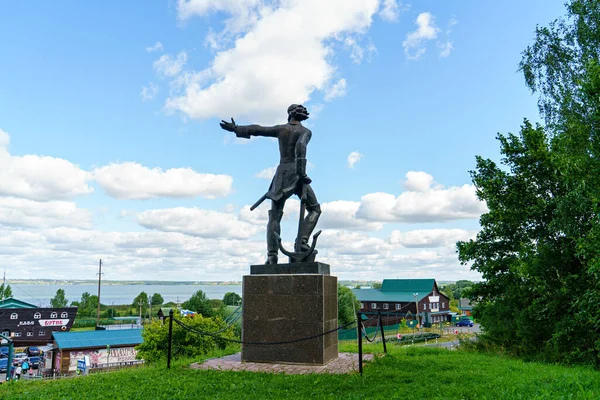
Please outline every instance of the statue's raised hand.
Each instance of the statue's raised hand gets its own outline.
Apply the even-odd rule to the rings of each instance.
[[[233,118],[231,118],[231,122],[229,122],[222,120],[220,124],[221,128],[228,131],[232,132],[236,132],[236,128],[237,126]]]

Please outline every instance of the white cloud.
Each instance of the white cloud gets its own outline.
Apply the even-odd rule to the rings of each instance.
[[[224,213],[196,208],[192,208],[176,207],[178,208],[151,210],[142,212],[137,214],[138,222],[141,226],[151,229],[168,232],[178,232],[193,236],[208,238],[227,238],[240,239],[249,238],[261,230],[255,225],[242,221],[232,214]]]
[[[272,166],[263,170],[256,174],[257,179],[258,178],[270,180],[274,177],[277,168],[276,166]]]
[[[0,195],[13,196],[42,201],[50,200],[65,199],[75,196],[88,194],[94,191],[87,183],[90,174],[65,159],[35,155],[12,156],[6,148],[9,144],[10,138],[6,132],[0,130]]]
[[[157,41],[153,46],[146,47],[146,51],[150,53],[150,52],[161,51],[163,50],[163,45],[161,42]]]
[[[428,12],[418,14],[417,20],[416,18],[417,29],[407,35],[403,43],[404,52],[407,58],[413,60],[419,59],[426,51],[425,42],[436,39],[440,30],[435,24],[433,16]]]
[[[187,52],[179,52],[175,59],[169,55],[163,55],[153,63],[153,67],[156,72],[161,76],[166,77],[174,77],[180,74],[183,68],[187,61]]]
[[[354,168],[354,166],[365,156],[361,153],[356,151],[352,151],[348,156],[347,159],[347,164],[349,168]]]
[[[347,88],[347,83],[345,79],[341,78],[334,84],[325,90],[325,101],[329,101],[337,97],[345,96]]]
[[[26,199],[11,197],[0,197],[0,225],[15,227],[31,227],[40,228],[66,226],[82,228],[91,228],[92,224],[91,213],[87,210],[78,208],[74,203],[66,201],[50,201],[40,202]]]
[[[427,191],[431,186],[434,181],[432,176],[426,172],[420,171],[410,171],[406,173],[406,179],[403,183],[405,188],[410,191],[423,192]]]
[[[336,254],[341,254],[346,255],[350,254],[354,255],[377,254],[383,256],[385,251],[388,251],[392,248],[384,240],[366,235],[361,233],[338,230],[327,230],[320,236],[318,244],[319,248],[329,249],[333,250]]]
[[[441,51],[440,52],[440,57],[443,58],[447,58],[450,54],[453,49],[453,45],[451,41],[447,41],[447,42],[440,44]]]
[[[378,10],[378,0],[290,0],[279,3],[256,2],[181,0],[178,4],[180,18],[185,19],[193,15],[206,15],[212,12],[224,12],[233,16],[225,30],[229,32],[240,32],[231,48],[217,53],[207,69],[189,75],[177,94],[167,99],[165,106],[167,110],[178,110],[195,119],[202,119],[227,115],[252,117],[255,122],[262,123],[285,119],[285,111],[289,104],[307,102],[314,91],[324,91],[332,87],[331,81],[336,68],[329,62],[334,51],[331,41],[343,41],[346,36],[364,33],[371,25],[373,16]],[[270,8],[275,3],[279,8]]]
[[[359,208],[356,213],[356,217],[371,221],[392,222],[406,222],[410,223],[425,222],[437,222],[464,219],[477,219],[483,213],[487,212],[486,204],[477,199],[474,186],[465,184],[459,187],[455,186],[447,188],[440,186],[423,191],[406,191],[397,196],[385,193],[376,193],[368,194],[362,197]]]
[[[157,95],[158,91],[158,86],[155,84],[151,82],[148,87],[144,86],[142,88],[140,92],[140,98],[144,101],[152,100]]]
[[[1,129],[0,130],[0,149],[8,147],[8,146],[10,143],[10,138],[9,134]]]
[[[188,19],[195,15],[202,16],[216,12],[226,13],[231,15],[225,22],[227,32],[235,33],[243,30],[257,22],[261,13],[269,12],[270,8],[261,0],[178,0],[177,7],[178,15],[179,19],[184,20]]]
[[[357,213],[361,204],[360,202],[344,201],[340,200],[338,201],[328,202],[321,205],[322,213],[319,223],[319,227],[323,229],[347,229],[370,230],[378,230],[382,228],[381,222],[364,219],[357,217]]]
[[[399,16],[399,6],[396,0],[383,0],[381,9],[379,12],[380,17],[386,21],[393,22],[397,20]]]
[[[198,173],[189,168],[175,168],[164,170],[157,168],[152,169],[133,162],[126,162],[122,163],[115,163],[93,170],[93,176],[97,183],[111,196],[118,199],[147,199],[159,197],[173,197],[177,198],[201,196],[209,199],[226,196],[231,192],[233,179],[230,175]]]
[[[473,237],[476,233],[460,229],[424,229],[422,230],[415,230],[404,232],[397,230],[392,230],[389,241],[393,245],[397,245],[408,248],[433,248],[437,247],[450,246],[454,248],[456,242],[460,240],[463,241]]]

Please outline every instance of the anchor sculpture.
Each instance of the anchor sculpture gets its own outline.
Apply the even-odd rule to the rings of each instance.
[[[222,120],[220,124],[221,128],[235,133],[237,137],[248,139],[252,136],[262,136],[275,138],[279,141],[280,161],[268,191],[249,209],[254,210],[266,199],[271,199],[272,203],[267,226],[267,257],[266,264],[277,264],[279,250],[290,258],[290,262],[313,262],[317,253],[315,247],[320,231],[312,237],[312,244],[307,244],[321,214],[321,210],[315,194],[310,185],[312,181],[306,174],[306,149],[312,135],[311,131],[303,126],[301,122],[307,119],[309,114],[304,105],[292,104],[288,109],[288,124],[265,127],[258,125],[249,125],[243,126],[237,125],[232,117],[231,122]],[[282,244],[280,233],[280,225],[286,200],[294,194],[301,198],[298,232],[293,251],[287,251]]]
[[[302,184],[302,192],[300,200],[300,206],[298,230],[293,252],[286,250],[282,244],[282,240],[279,234],[275,233],[275,235],[278,241],[279,248],[283,254],[289,257],[289,263],[300,262],[314,262],[317,252],[315,249],[318,238],[322,231],[320,230],[313,235],[311,244],[308,248],[303,250],[302,235],[302,225],[304,221],[306,208],[306,185]]]

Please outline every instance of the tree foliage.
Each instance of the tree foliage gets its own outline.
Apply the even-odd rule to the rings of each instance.
[[[132,307],[136,310],[136,313],[141,311],[140,310],[140,306],[142,315],[146,315],[149,305],[148,294],[143,291],[135,297],[132,303]]]
[[[521,67],[528,86],[540,96],[540,111],[546,122],[546,128],[524,121],[519,134],[498,135],[503,158],[501,166],[490,160],[476,157],[476,170],[471,173],[479,198],[486,201],[489,211],[480,218],[481,229],[475,240],[458,243],[459,259],[481,273],[485,281],[474,285],[471,290],[471,298],[478,301],[474,314],[485,328],[483,343],[501,347],[515,354],[553,362],[586,363],[600,367],[600,220],[600,63],[600,2],[588,0],[572,0],[567,5],[567,16],[537,30],[534,43],[524,51]]]
[[[80,302],[74,301],[70,304],[73,306],[78,306],[77,315],[81,317],[87,317],[96,316],[98,307],[98,295],[92,295],[88,292],[83,292],[81,298]]]
[[[164,300],[161,294],[157,293],[154,293],[151,298],[151,303],[153,306],[158,305],[162,305],[164,302]]]
[[[225,305],[238,305],[240,304],[242,299],[241,296],[234,292],[227,292],[224,296],[223,301]]]
[[[174,358],[181,357],[193,357],[207,353],[212,350],[219,349],[223,349],[227,346],[228,342],[222,339],[216,337],[194,333],[187,330],[174,322],[173,327],[172,354]],[[166,358],[168,338],[168,324],[161,321],[155,321],[145,326],[142,332],[143,342],[137,347],[138,353],[137,357],[148,362],[152,362]],[[218,331],[226,326],[225,322],[219,317],[215,318],[205,317],[201,315],[196,315],[189,317],[176,317],[184,323],[196,330],[204,332],[214,332]],[[219,333],[218,336],[233,339],[237,339],[234,334],[234,328],[230,327],[224,331]]]
[[[0,283],[0,300],[7,299],[13,297],[12,290],[9,284],[5,285],[3,282],[1,285]]]
[[[65,296],[65,291],[62,289],[58,289],[55,295],[50,301],[51,307],[58,308],[62,308],[67,306],[68,305],[68,301]]]
[[[209,317],[213,315],[213,307],[210,301],[202,290],[199,290],[191,296],[187,301],[182,304],[183,308],[201,314],[202,316]]]
[[[356,313],[360,308],[360,303],[354,294],[351,289],[338,283],[338,325],[344,325],[350,323],[356,320]]]
[[[464,297],[463,293],[465,292],[474,285],[474,282],[467,280],[459,280],[454,283],[451,283],[440,286],[440,290],[451,300],[455,299],[459,300],[459,299]]]

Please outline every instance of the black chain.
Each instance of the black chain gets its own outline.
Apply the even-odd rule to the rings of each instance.
[[[206,332],[200,331],[185,324],[177,319],[173,318],[172,320],[185,329],[194,333],[202,335],[212,336],[222,340],[234,343],[249,345],[278,345],[295,343],[308,340],[317,338],[340,330],[345,328],[350,325],[355,323],[354,321],[340,326],[336,328],[326,332],[311,336],[293,340],[288,341],[272,342],[247,342],[240,340],[232,339],[216,335],[217,332]]]

